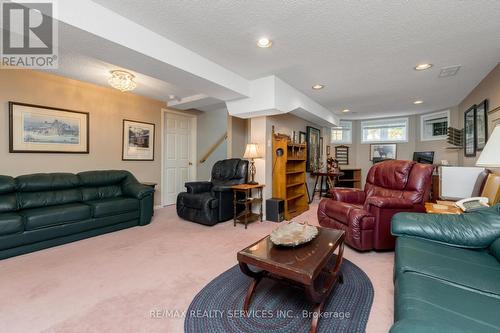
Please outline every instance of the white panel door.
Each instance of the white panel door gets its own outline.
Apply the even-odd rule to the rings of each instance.
[[[164,147],[166,147],[165,156],[165,170],[163,170],[165,177],[165,197],[167,205],[175,204],[178,193],[185,190],[184,183],[192,180],[192,170],[191,151],[191,142],[192,138],[191,125],[191,118],[184,116],[170,113],[166,113],[165,122],[165,140]]]

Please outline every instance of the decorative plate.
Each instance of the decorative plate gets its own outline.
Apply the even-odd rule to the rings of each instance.
[[[290,222],[281,226],[271,232],[270,237],[272,243],[276,245],[287,246],[296,246],[307,243],[314,239],[318,234],[318,228],[314,226],[310,225],[306,222],[303,224],[295,222]]]

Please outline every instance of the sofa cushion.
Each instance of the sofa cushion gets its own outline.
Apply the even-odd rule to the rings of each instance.
[[[398,276],[395,285],[395,321],[413,321],[431,323],[437,323],[441,328],[446,327],[442,332],[496,332],[500,326],[500,318],[498,314],[499,298],[450,284],[444,281],[427,276],[413,273],[405,273]],[[406,332],[413,332],[412,329]]]
[[[139,210],[139,200],[132,198],[117,197],[115,198],[109,198],[107,199],[88,201],[84,203],[91,207],[93,217],[101,217],[119,214]]]
[[[120,197],[123,195],[122,191],[122,187],[119,185],[107,185],[109,186],[89,187],[85,187],[81,189],[82,193],[82,197],[84,202],[89,201]]]
[[[370,193],[370,187],[378,188],[396,190],[402,190],[406,187],[411,169],[416,162],[399,160],[391,160],[376,164],[370,168],[366,180],[365,192],[368,192],[367,196],[377,195],[378,196],[386,196],[376,193]]]
[[[19,215],[14,213],[3,213],[5,214],[0,214],[0,236],[16,233],[24,231],[24,227],[22,219],[22,216]]]
[[[3,194],[15,192],[16,185],[15,181],[13,177],[0,175],[0,194]]]
[[[34,192],[51,191],[69,189],[75,188],[79,186],[79,181],[78,177],[74,174],[68,173],[40,173],[36,174],[23,175],[15,178],[17,186],[17,190],[20,192]]]
[[[132,175],[128,171],[120,170],[104,170],[102,171],[90,171],[78,173],[77,175],[80,181],[80,185],[84,187],[99,187],[111,185],[116,185],[120,184]]]
[[[15,186],[16,186],[14,178],[7,176],[0,176],[0,213],[5,212],[11,212],[17,210],[17,200],[15,192],[16,191]]]
[[[179,204],[185,207],[196,209],[204,209],[206,205],[209,209],[214,209],[218,207],[218,200],[212,196],[210,192],[195,194],[187,193],[183,193],[179,198]]]
[[[398,237],[396,247],[395,269],[396,279],[405,272],[414,272],[443,280],[449,283],[476,290],[481,292],[494,294],[500,297],[500,265],[496,259],[485,250],[472,250],[443,245],[434,242],[406,237]]]
[[[82,195],[80,189],[74,188],[76,189],[69,189],[49,191],[29,192],[18,192],[18,203],[20,209],[28,209],[33,208],[53,206],[65,204],[78,203],[82,201]]]
[[[23,210],[19,212],[24,218],[26,225],[26,230],[33,230],[63,224],[65,224],[90,218],[91,216],[91,211],[89,206],[84,204],[76,203],[74,204],[69,204],[54,206],[30,209]]]
[[[9,193],[11,194],[6,194],[0,195],[0,213],[7,212],[12,212],[17,210],[17,198],[15,193]]]
[[[495,256],[498,261],[500,262],[500,238],[499,238],[495,240],[490,247],[490,253],[494,256]]]
[[[350,212],[356,209],[362,209],[362,206],[353,204],[335,201],[330,201],[326,206],[326,213],[329,217],[341,222],[347,225]]]

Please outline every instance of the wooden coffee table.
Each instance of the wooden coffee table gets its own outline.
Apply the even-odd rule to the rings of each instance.
[[[277,246],[272,243],[269,235],[237,253],[237,257],[240,268],[243,273],[254,279],[248,289],[244,303],[243,310],[248,311],[251,300],[258,284],[264,277],[290,283],[305,289],[306,295],[315,305],[313,319],[311,325],[310,332],[316,332],[320,315],[326,300],[337,282],[342,283],[343,279],[340,269],[342,262],[345,235],[343,231],[318,227],[319,233],[317,237],[309,243],[296,247],[287,247]],[[256,271],[249,268],[250,265],[260,270]],[[338,250],[337,257],[333,254]]]

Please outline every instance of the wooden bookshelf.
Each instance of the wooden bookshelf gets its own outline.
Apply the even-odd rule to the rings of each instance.
[[[306,162],[307,150],[306,144],[301,144],[291,143],[288,137],[273,134],[273,197],[284,200],[284,216],[287,221],[301,214],[309,209],[306,182]],[[279,148],[283,152],[282,156],[278,156],[277,151]]]
[[[341,168],[342,176],[339,176],[337,183],[336,181],[336,186],[338,187],[357,188],[361,188],[361,169],[359,169]]]

